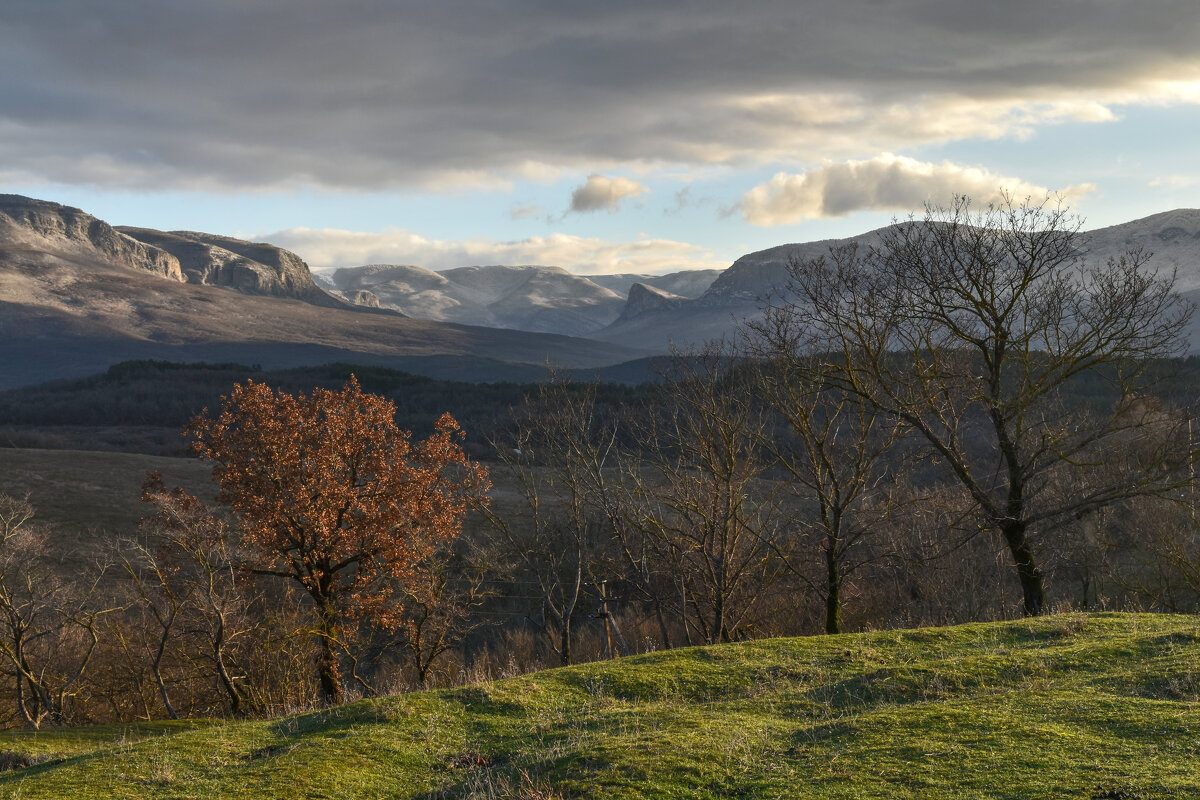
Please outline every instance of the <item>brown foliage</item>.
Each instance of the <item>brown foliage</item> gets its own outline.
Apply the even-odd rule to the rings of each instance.
[[[201,414],[188,427],[196,454],[213,461],[220,501],[232,507],[241,522],[236,532],[250,571],[296,580],[314,601],[325,652],[319,669],[327,700],[341,699],[339,659],[352,623],[364,622],[392,630],[403,624],[397,588],[412,579],[439,545],[457,536],[470,499],[483,497],[489,485],[485,468],[467,460],[461,446],[462,432],[448,413],[438,420],[432,437],[413,445],[410,434],[395,427],[393,403],[362,391],[353,376],[340,392],[317,389],[310,395],[292,395],[252,381],[236,385],[216,419]]]

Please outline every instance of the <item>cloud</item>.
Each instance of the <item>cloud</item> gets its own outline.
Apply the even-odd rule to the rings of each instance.
[[[22,78],[0,83],[0,177],[13,182],[52,181],[140,189],[280,190],[298,186],[350,189],[502,185],[521,176],[678,165],[806,163],[970,138],[1020,137],[1068,120],[1099,122],[1116,118],[1127,104],[1200,103],[1200,30],[1194,0],[1161,0],[1152,4],[1019,0],[983,5],[956,0],[915,0],[776,3],[734,8],[715,0],[690,4],[685,15],[672,6],[619,0],[596,5],[527,0],[516,7],[477,0],[454,3],[292,0],[147,4],[136,0],[0,3],[0,72]]]
[[[254,234],[253,239],[269,242],[296,252],[315,270],[380,263],[417,265],[432,269],[494,264],[559,266],[578,274],[615,273],[655,273],[692,269],[724,269],[729,263],[717,260],[701,247],[683,242],[648,238],[622,242],[560,234],[532,237],[515,241],[480,239],[453,241],[431,239],[411,231],[393,228],[380,234],[334,229],[294,228],[267,234]]]
[[[544,209],[540,206],[534,203],[527,203],[523,204],[516,204],[509,208],[509,217],[514,221],[536,217],[544,214]]]
[[[1017,198],[1039,198],[1052,194],[1052,190],[1015,178],[1003,176],[984,169],[959,165],[948,161],[936,164],[886,153],[869,160],[829,164],[798,174],[780,173],[744,194],[741,205],[743,218],[752,224],[767,226],[796,223],[803,220],[844,216],[860,210],[913,210],[928,202],[947,204],[957,194],[970,196],[979,203],[1001,201],[1005,193]],[[1063,197],[1075,197],[1095,189],[1090,183],[1061,189]]]
[[[674,204],[663,209],[663,215],[668,216],[682,214],[685,210],[711,204],[715,201],[711,196],[704,196],[696,197],[692,195],[692,186],[686,186],[674,193]]]
[[[1183,189],[1190,188],[1194,186],[1200,185],[1200,176],[1182,175],[1171,175],[1169,176],[1160,176],[1148,182],[1148,186],[1154,188]]]
[[[611,212],[616,211],[623,200],[642,196],[648,192],[648,187],[625,177],[610,178],[599,174],[590,174],[585,184],[575,189],[571,199],[570,212],[583,213],[605,210]]]

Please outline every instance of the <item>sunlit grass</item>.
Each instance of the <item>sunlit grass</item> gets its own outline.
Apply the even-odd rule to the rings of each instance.
[[[125,726],[4,734],[0,749],[57,759],[0,775],[0,797],[220,797],[454,797],[1139,798],[1200,797],[1200,619],[1176,616],[1108,614],[1058,616],[1029,621],[813,638],[773,640],[666,652],[545,672],[457,689],[383,698],[277,720]]]

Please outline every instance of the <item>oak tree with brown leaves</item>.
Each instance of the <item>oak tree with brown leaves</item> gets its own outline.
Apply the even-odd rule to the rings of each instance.
[[[353,627],[363,622],[394,630],[403,623],[399,589],[417,575],[439,544],[458,536],[470,500],[482,501],[489,485],[486,469],[467,459],[461,446],[462,432],[450,414],[442,415],[429,439],[416,443],[394,423],[395,406],[389,400],[363,392],[354,377],[338,392],[318,388],[310,395],[292,395],[252,381],[236,385],[215,419],[201,413],[187,428],[198,456],[213,461],[220,501],[230,506],[239,518],[239,547],[248,554],[248,570],[296,581],[312,600],[322,655],[317,666],[323,699],[336,703],[343,698],[342,662]]]

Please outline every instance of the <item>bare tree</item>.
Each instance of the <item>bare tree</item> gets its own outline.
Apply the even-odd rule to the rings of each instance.
[[[1198,509],[1190,492],[1182,492],[1171,498],[1137,498],[1081,520],[1081,537],[1100,552],[1107,590],[1138,605],[1172,613],[1194,613],[1200,609],[1200,527],[1197,523]]]
[[[731,367],[737,362],[724,347],[712,344],[701,353],[677,357],[658,404],[659,411],[637,436],[638,447],[624,459],[623,472],[627,483],[628,519],[642,541],[627,549],[648,562],[647,572],[669,580],[671,592],[657,591],[661,599],[671,597],[687,642],[725,642],[750,635],[784,569],[772,554],[781,533],[780,516],[772,485],[763,478],[772,461],[764,445],[764,411],[754,396],[750,376]]]
[[[1153,390],[1147,367],[1151,359],[1177,353],[1192,308],[1173,291],[1173,278],[1148,271],[1148,254],[1133,251],[1100,265],[1086,263],[1080,253],[1079,220],[1053,205],[1004,202],[975,212],[968,198],[960,197],[948,208],[928,207],[924,219],[891,226],[875,245],[835,248],[825,257],[790,264],[792,302],[776,302],[767,310],[768,322],[809,330],[811,350],[827,353],[824,362],[833,385],[906,424],[922,436],[949,474],[968,491],[986,525],[1006,542],[1020,580],[1025,614],[1040,615],[1045,607],[1045,579],[1037,555],[1038,539],[1075,519],[1127,497],[1165,492],[1184,476],[1180,459],[1161,451],[1151,458],[1124,459],[1116,471],[1113,462],[1131,442],[1170,443],[1138,401]],[[1110,387],[1111,407],[1088,410],[1070,401],[1064,390],[1087,374],[1099,374]],[[1067,497],[1052,491],[1064,470],[1075,474],[1079,490]]]
[[[812,586],[825,602],[824,631],[830,634],[841,633],[844,586],[849,577],[866,565],[882,561],[881,537],[872,536],[889,524],[889,517],[899,511],[892,495],[899,458],[889,463],[884,459],[903,432],[903,424],[855,396],[828,385],[818,359],[804,352],[803,331],[758,325],[751,332],[751,349],[764,360],[756,373],[763,396],[781,420],[785,431],[769,431],[764,444],[791,478],[805,507],[794,515],[787,549],[778,548],[776,553],[798,578]],[[820,577],[814,581],[810,567],[814,549],[818,560]],[[794,321],[789,317],[777,316],[768,320],[785,327]]]
[[[498,549],[516,566],[516,577],[537,592],[537,611],[530,619],[546,634],[562,665],[571,664],[574,629],[587,583],[595,581],[594,567],[605,544],[607,520],[597,503],[596,490],[614,454],[615,431],[610,424],[596,417],[595,386],[571,386],[559,380],[541,386],[515,413],[518,431],[513,442],[497,445],[497,454],[520,492],[522,509],[512,517],[486,509]]]
[[[242,640],[252,637],[262,622],[252,610],[254,590],[248,575],[239,575],[228,524],[213,514],[205,504],[178,488],[168,489],[157,472],[150,473],[143,487],[143,498],[154,510],[142,521],[144,540],[124,543],[120,563],[130,579],[136,598],[154,622],[148,646],[151,671],[164,708],[172,719],[179,715],[170,698],[164,673],[170,655],[186,669],[192,661],[205,665],[200,674],[213,676],[226,700],[230,713],[244,713],[247,692],[243,687],[246,671],[237,665],[235,651]]]
[[[478,559],[464,557],[460,554],[438,553],[407,583],[401,587],[404,607],[402,628],[405,634],[405,644],[413,674],[421,687],[428,688],[431,676],[439,659],[481,625],[474,614],[490,595],[485,588],[486,573],[492,562],[489,556]]]
[[[0,658],[7,666],[7,674],[12,678],[17,713],[28,726],[35,729],[47,722],[58,726],[70,721],[72,703],[84,688],[84,676],[100,643],[100,619],[111,610],[98,601],[98,589],[103,570],[75,570],[75,580],[64,580],[62,567],[53,557],[48,528],[33,522],[34,509],[28,501],[0,494]]]

